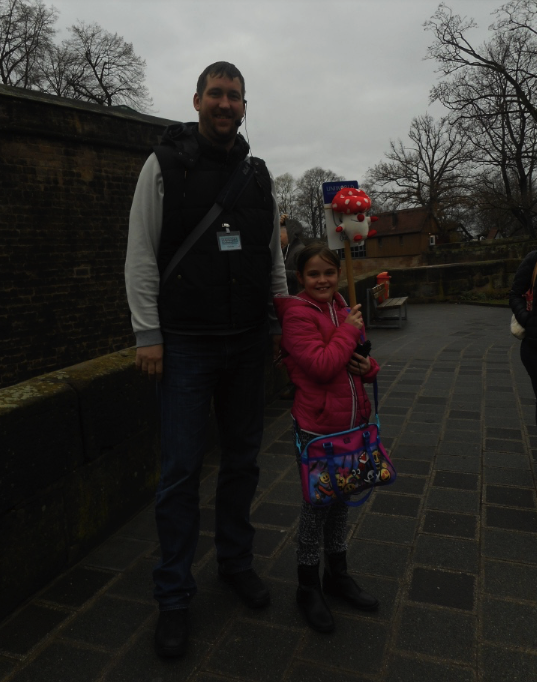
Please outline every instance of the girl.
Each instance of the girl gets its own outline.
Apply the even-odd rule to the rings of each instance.
[[[305,290],[295,296],[276,296],[275,302],[276,311],[282,325],[282,356],[296,390],[292,412],[295,430],[302,447],[315,437],[349,429],[368,421],[371,407],[362,382],[372,382],[379,370],[376,360],[355,353],[356,346],[365,339],[360,305],[354,306],[349,314],[346,302],[338,292],[338,284],[341,271],[339,257],[322,242],[314,242],[303,249],[297,258],[297,279]],[[378,601],[359,587],[347,573],[346,545],[348,506],[338,500],[328,507],[315,507],[303,501],[300,518],[297,553],[298,563],[298,581],[297,600],[312,628],[326,633],[334,629],[334,622],[323,593],[341,597],[356,608],[370,610],[378,608]],[[325,562],[322,586],[319,575],[321,534],[324,541]]]

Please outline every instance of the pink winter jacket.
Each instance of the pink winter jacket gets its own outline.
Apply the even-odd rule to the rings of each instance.
[[[364,376],[350,374],[345,368],[357,345],[365,340],[365,331],[344,322],[348,314],[347,305],[340,294],[336,294],[332,304],[318,302],[302,291],[298,296],[276,296],[274,300],[275,309],[282,326],[282,356],[296,390],[292,413],[301,429],[320,434],[327,434],[348,429],[369,421],[371,406],[362,382],[373,382],[379,370],[377,362],[370,357],[371,370]]]

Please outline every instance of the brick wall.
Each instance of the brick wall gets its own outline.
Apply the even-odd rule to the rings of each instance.
[[[133,342],[124,288],[123,273],[130,204],[141,166],[169,121],[122,110],[81,103],[0,85],[0,240],[0,387],[5,387],[41,374],[131,346]]]

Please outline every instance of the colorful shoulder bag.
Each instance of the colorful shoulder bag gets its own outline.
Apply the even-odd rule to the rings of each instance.
[[[349,506],[360,506],[369,498],[375,486],[381,486],[393,483],[398,475],[380,439],[380,423],[378,415],[378,387],[375,379],[374,386],[375,414],[375,423],[370,423],[345,431],[315,438],[308,442],[302,451],[297,436],[297,447],[300,452],[300,466],[303,497],[306,502],[319,507],[329,505],[338,500]],[[360,499],[352,501],[352,497],[361,495]]]

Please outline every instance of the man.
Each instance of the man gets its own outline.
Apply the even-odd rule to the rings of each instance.
[[[262,438],[264,398],[264,364],[268,334],[269,304],[274,294],[287,292],[279,238],[279,225],[272,179],[262,160],[250,159],[254,172],[234,206],[223,211],[189,249],[166,279],[163,275],[180,246],[210,210],[221,190],[229,185],[229,179],[248,154],[249,146],[238,131],[246,111],[244,79],[238,69],[228,62],[218,62],[207,67],[200,76],[193,102],[200,122],[171,125],[141,171],[131,209],[126,266],[127,292],[137,344],[136,365],[147,375],[161,380],[158,385],[161,409],[161,475],[156,497],[156,518],[162,556],[154,571],[155,594],[160,610],[155,636],[155,649],[160,656],[181,656],[185,651],[188,633],[188,608],[197,588],[191,569],[199,534],[199,482],[212,399],[219,432],[221,455],[215,502],[215,541],[219,575],[252,608],[266,606],[271,599],[267,589],[252,567],[254,530],[248,516],[260,473],[256,461]],[[279,350],[279,329],[272,312],[275,356]]]

